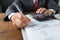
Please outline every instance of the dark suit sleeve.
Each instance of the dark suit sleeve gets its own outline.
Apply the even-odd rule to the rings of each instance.
[[[14,13],[18,11],[15,5],[13,4],[16,3],[21,9],[22,5],[20,0],[15,0],[12,5],[9,6],[6,11],[6,16],[5,14],[4,20],[7,21],[9,20],[8,17],[11,13]]]
[[[54,9],[56,12],[57,13],[60,9],[56,2],[53,0],[47,0],[47,5],[48,9]]]
[[[2,11],[2,9],[0,5],[0,14]]]

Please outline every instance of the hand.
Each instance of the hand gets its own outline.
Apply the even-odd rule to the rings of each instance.
[[[28,17],[24,16],[23,16],[19,13],[15,13],[17,14],[14,14],[11,18],[13,25],[17,26],[17,27],[21,28],[25,27],[29,24],[30,20]]]
[[[50,15],[54,12],[45,8],[40,8],[38,9],[37,9],[36,13],[44,14],[45,16]]]

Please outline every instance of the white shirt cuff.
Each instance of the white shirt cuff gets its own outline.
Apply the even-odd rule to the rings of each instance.
[[[9,20],[12,16],[13,15],[16,13],[11,13],[8,17]]]
[[[56,11],[52,9],[48,9],[54,12],[52,13],[56,13]]]

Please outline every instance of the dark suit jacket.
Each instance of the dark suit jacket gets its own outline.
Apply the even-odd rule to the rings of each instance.
[[[33,0],[15,0],[11,6],[10,5],[6,11],[6,16],[4,20],[8,20],[8,15],[10,15],[10,14],[18,11],[14,3],[15,3],[19,6],[20,10],[24,12],[29,11],[33,11],[34,9],[34,7]],[[49,9],[55,9],[53,10],[58,11],[59,7],[58,6],[54,1],[55,0],[38,0],[38,8],[43,7]]]
[[[2,12],[5,12],[8,7],[8,6],[12,4],[14,0],[0,0],[0,4],[2,8]]]
[[[0,5],[0,14],[2,11],[2,7]]]

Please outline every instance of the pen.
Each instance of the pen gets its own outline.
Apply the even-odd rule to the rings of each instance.
[[[15,3],[14,4],[15,6],[22,16],[24,16],[24,14],[22,12],[20,7]]]
[[[15,2],[14,4],[15,6],[21,15],[21,16],[25,17],[25,16],[21,10],[21,9]],[[25,23],[27,25],[24,20],[23,23]]]

